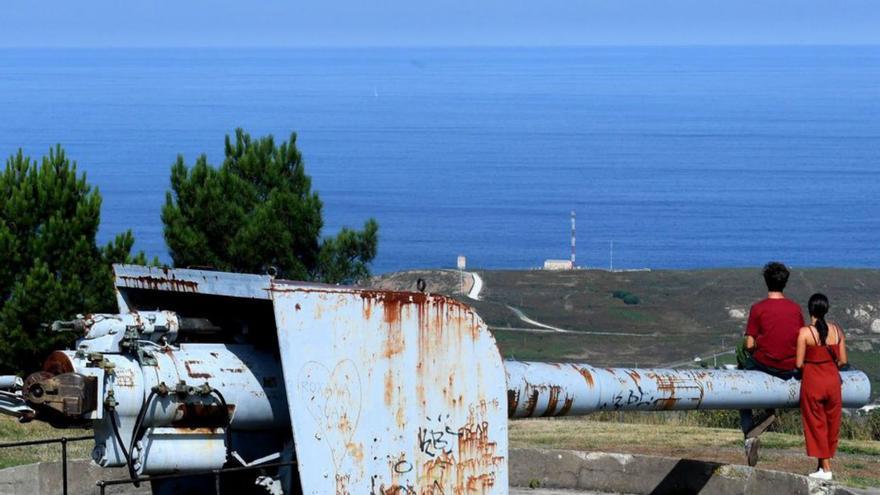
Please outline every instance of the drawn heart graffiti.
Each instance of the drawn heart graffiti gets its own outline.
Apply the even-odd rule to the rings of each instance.
[[[318,426],[319,432],[329,446],[335,467],[339,468],[348,451],[348,447],[358,424],[362,403],[360,375],[353,361],[347,359],[338,362],[331,372],[328,367],[320,363],[312,361],[305,363],[299,373],[298,386],[301,396],[305,401],[307,409]]]

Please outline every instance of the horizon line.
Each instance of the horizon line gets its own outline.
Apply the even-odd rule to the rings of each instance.
[[[656,43],[649,44],[639,43],[594,43],[572,44],[371,44],[329,44],[323,45],[301,44],[266,44],[238,45],[208,44],[202,45],[190,44],[166,45],[0,45],[0,50],[25,50],[29,49],[40,50],[56,49],[61,50],[67,49],[71,50],[130,49],[136,50],[163,49],[214,49],[237,50],[268,49],[280,50],[297,49],[311,50],[362,49],[483,49],[487,48],[510,49],[590,48],[727,48],[748,47],[752,48],[805,47],[880,47],[880,41],[867,43],[803,43],[797,42],[763,43]]]

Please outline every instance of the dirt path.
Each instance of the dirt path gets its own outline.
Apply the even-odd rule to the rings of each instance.
[[[509,305],[505,306],[512,311],[519,319],[528,324],[542,328],[561,333],[573,333],[572,331],[555,327],[541,323],[532,319],[525,315],[526,314],[519,309]]]
[[[585,335],[621,336],[632,337],[654,337],[655,335],[625,332],[582,331],[569,330],[556,327],[542,323],[530,318],[521,310],[515,307],[508,305],[504,305],[509,309],[523,322],[540,328],[521,328],[499,327],[490,327],[493,329],[528,332],[539,333],[559,333]]]

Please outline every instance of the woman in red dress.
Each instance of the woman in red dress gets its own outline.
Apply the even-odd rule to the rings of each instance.
[[[801,328],[797,342],[796,366],[803,371],[800,394],[800,405],[806,444],[807,455],[818,459],[817,471],[808,476],[825,480],[832,480],[831,459],[836,451],[838,440],[842,407],[839,367],[847,363],[847,356],[843,333],[837,324],[825,322],[825,316],[830,308],[826,295],[816,293],[809,299],[808,306],[812,324]]]

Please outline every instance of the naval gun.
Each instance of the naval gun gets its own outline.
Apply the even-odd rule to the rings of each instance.
[[[94,435],[93,461],[102,467],[125,467],[134,481],[151,476],[153,493],[334,493],[409,494],[465,493],[506,494],[508,489],[508,419],[580,415],[597,411],[789,408],[798,406],[799,384],[754,371],[599,368],[586,364],[504,361],[487,326],[470,307],[451,298],[419,292],[384,291],[279,280],[269,276],[117,265],[115,271],[119,314],[88,314],[68,322],[56,322],[54,329],[78,334],[74,349],[52,352],[42,369],[22,380],[13,378],[0,380],[0,411],[28,420],[43,420],[59,428],[90,427]],[[865,373],[842,372],[844,407],[860,407],[870,399],[870,385]],[[218,483],[197,473],[227,469]],[[235,467],[270,466],[255,474]],[[193,475],[175,478],[155,478],[170,473]]]

